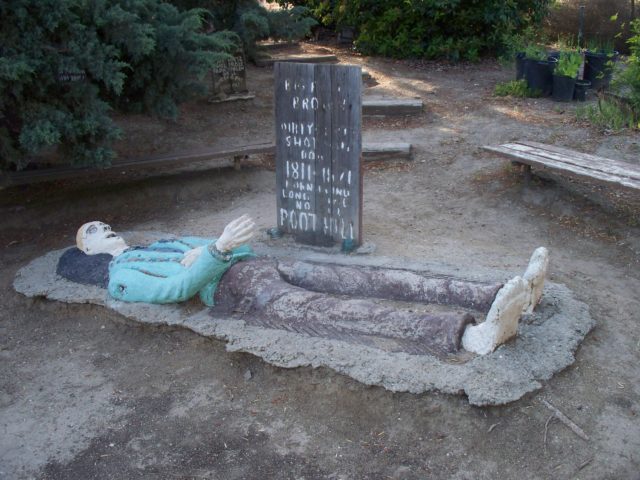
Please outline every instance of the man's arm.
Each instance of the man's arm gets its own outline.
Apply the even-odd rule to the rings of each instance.
[[[246,214],[229,223],[225,228],[222,234],[215,242],[215,250],[223,254],[229,253],[234,249],[247,242],[255,234],[255,224],[251,218]],[[186,267],[190,267],[197,260],[206,246],[202,245],[186,252],[183,259],[180,263]]]
[[[217,282],[228,268],[236,261],[246,256],[248,252],[241,252],[234,258],[231,251],[250,239],[254,232],[256,224],[246,215],[235,220],[226,226],[223,233],[219,239],[205,247],[200,247],[187,251],[184,257],[180,263],[185,267],[179,272],[167,275],[155,274],[136,267],[132,264],[128,266],[124,264],[116,268],[111,269],[108,288],[110,295],[117,299],[132,302],[161,303],[170,303],[183,301],[192,297],[206,285],[212,282]]]

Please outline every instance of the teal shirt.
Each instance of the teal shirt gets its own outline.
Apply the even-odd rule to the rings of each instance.
[[[180,302],[191,299],[197,292],[205,305],[213,306],[216,288],[223,274],[236,262],[255,255],[247,245],[233,250],[230,261],[224,261],[213,256],[206,248],[216,240],[197,237],[184,237],[176,240],[156,242],[148,247],[130,249],[113,259],[109,266],[109,276],[108,291],[114,299],[129,302],[140,302],[162,304]],[[187,251],[200,246],[205,247],[201,254],[189,268],[180,263]]]

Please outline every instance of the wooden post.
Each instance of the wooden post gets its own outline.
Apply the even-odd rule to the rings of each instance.
[[[325,246],[341,243],[346,249],[362,244],[362,202],[361,119],[362,113],[361,92],[362,84],[360,67],[352,66],[288,63],[275,63],[275,77],[277,225],[283,232],[293,234],[298,242]]]

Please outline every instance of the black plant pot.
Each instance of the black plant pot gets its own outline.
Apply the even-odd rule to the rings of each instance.
[[[517,53],[515,58],[516,74],[516,80],[519,80],[524,78],[525,72],[525,56],[524,52],[521,52]]]
[[[568,102],[573,99],[576,79],[571,77],[558,75],[553,75],[553,91],[552,96],[553,100],[561,102]]]
[[[548,96],[551,94],[553,85],[553,70],[558,61],[551,57],[545,61],[527,59],[525,65],[525,78],[529,89],[539,93],[544,96]]]
[[[587,89],[591,86],[591,82],[586,80],[577,80],[575,84],[574,97],[575,100],[582,102],[586,101]]]
[[[618,51],[612,54],[589,52],[588,50],[585,54],[585,58],[584,79],[591,82],[591,88],[598,90],[604,89],[608,87],[613,73],[613,64],[617,61],[618,55]]]

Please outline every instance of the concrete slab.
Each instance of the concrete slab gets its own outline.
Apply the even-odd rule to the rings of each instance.
[[[588,332],[595,326],[587,305],[577,300],[566,286],[550,283],[546,285],[542,301],[536,312],[522,319],[517,338],[485,356],[473,356],[465,363],[451,364],[428,355],[411,355],[404,353],[390,353],[375,348],[277,330],[249,326],[241,321],[213,317],[205,306],[194,312],[193,305],[170,305],[129,304],[112,300],[103,289],[75,284],[55,275],[57,261],[64,250],[56,250],[36,259],[17,272],[14,284],[15,290],[29,297],[41,297],[71,303],[86,303],[102,305],[133,321],[151,325],[166,325],[183,327],[201,335],[225,341],[227,350],[251,353],[274,365],[289,368],[305,366],[327,367],[369,385],[378,385],[392,391],[419,393],[437,391],[453,394],[466,394],[472,405],[499,405],[517,400],[528,393],[542,388],[542,382],[574,362],[574,352]],[[504,280],[503,273],[466,269],[463,277],[455,267],[384,257],[330,255],[322,251],[258,243],[255,249],[260,254],[320,262],[400,268],[472,280]],[[134,233],[124,234],[129,244],[145,244],[171,235],[156,233]],[[521,272],[509,272],[507,276]]]

